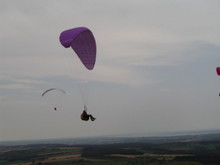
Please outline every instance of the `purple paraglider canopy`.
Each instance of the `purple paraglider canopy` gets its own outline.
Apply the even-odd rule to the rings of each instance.
[[[96,59],[96,44],[95,39],[92,33],[88,28],[84,27],[77,27],[79,28],[75,28],[67,30],[66,30],[61,33],[59,38],[62,45],[66,48],[72,47],[72,48],[78,56],[79,57],[81,61],[88,70],[92,70],[94,67]]]

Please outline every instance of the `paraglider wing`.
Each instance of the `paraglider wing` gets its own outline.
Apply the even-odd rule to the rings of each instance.
[[[47,93],[53,90],[57,90],[63,93],[65,93],[65,91],[61,89],[57,88],[52,88],[50,89],[49,89],[42,93],[42,97],[43,96]]]
[[[218,76],[220,76],[220,67],[216,67],[216,71]],[[219,95],[220,97],[220,92]]]
[[[96,44],[95,39],[92,33],[88,28],[84,27],[80,27],[76,28],[63,31],[60,35],[60,38],[59,38],[62,45],[66,48],[72,47],[72,48],[78,56],[81,61],[85,67],[89,70],[92,70],[94,67],[96,59]]]
[[[217,67],[216,70],[217,73],[220,77],[220,67]]]

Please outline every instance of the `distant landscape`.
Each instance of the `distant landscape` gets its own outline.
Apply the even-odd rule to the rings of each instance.
[[[31,165],[35,164],[48,165],[100,165],[102,164],[109,165],[141,165],[145,164],[152,165],[157,165],[161,164],[170,165],[220,165],[220,133],[208,132],[201,132],[196,134],[169,136],[136,137],[99,137],[81,138],[65,139],[43,140],[35,141],[1,142],[0,149],[0,165]]]
[[[213,130],[204,130],[190,131],[162,132],[158,132],[134,134],[125,134],[115,135],[101,136],[87,137],[67,138],[51,139],[29,140],[6,141],[0,141],[0,146],[9,146],[18,145],[39,144],[59,144],[76,145],[105,144],[126,143],[156,143],[171,142],[198,141],[202,141],[219,140],[220,138],[220,129],[217,129]]]

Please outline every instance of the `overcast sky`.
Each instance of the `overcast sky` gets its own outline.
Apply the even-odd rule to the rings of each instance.
[[[219,95],[220,89],[220,78],[216,73],[215,68],[220,65],[220,0],[168,0],[164,1],[156,0],[113,0],[109,1],[97,0],[37,0],[0,0],[0,7],[0,132],[0,141],[6,140],[36,139],[108,135],[132,133],[146,133],[150,132],[216,129],[220,129],[220,99]],[[62,47],[59,41],[59,36],[62,31],[81,26],[88,27],[94,34],[97,45],[97,58],[94,70],[88,72],[81,63],[77,56],[72,50]],[[79,119],[85,102],[89,113],[93,114],[98,120],[85,122]],[[46,97],[41,97],[42,92],[53,87],[64,89],[66,94],[56,92]],[[54,111],[55,106],[58,110]]]

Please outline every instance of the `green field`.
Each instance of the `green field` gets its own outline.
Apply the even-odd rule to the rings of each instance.
[[[8,147],[3,145],[0,149],[0,165],[31,165],[35,164],[48,165],[113,165],[183,165],[220,165],[220,141],[213,141],[211,142],[189,142],[167,143],[158,144],[144,143],[111,144],[101,145],[81,145],[75,146],[71,145],[51,144],[25,145]]]

